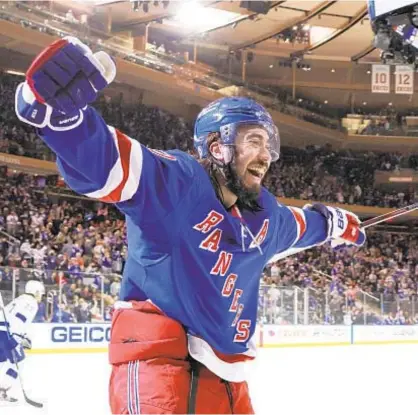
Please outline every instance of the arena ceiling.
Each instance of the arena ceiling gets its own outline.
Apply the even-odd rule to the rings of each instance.
[[[202,0],[198,2],[176,1],[144,1],[140,2],[116,1],[94,1],[76,2],[75,6],[95,18],[99,15],[111,14],[111,32],[116,33],[128,30],[134,31],[144,24],[149,24],[149,38],[178,42],[185,44],[197,40],[201,49],[230,51],[247,50],[262,56],[287,57],[291,55],[304,55],[311,60],[322,60],[345,61],[357,60],[361,57],[377,58],[378,54],[372,46],[372,34],[367,15],[366,1],[292,1],[220,1]],[[54,2],[68,10],[70,2]],[[310,36],[311,41],[308,45],[303,40],[305,34]],[[296,32],[301,32],[294,42],[290,40]],[[138,7],[134,12],[133,4]]]
[[[71,7],[74,13],[87,13],[93,20],[100,20],[100,17],[111,15],[111,33],[116,34],[128,31],[141,32],[141,26],[148,24],[149,30],[148,35],[150,40],[159,43],[178,43],[184,45],[198,43],[199,55],[217,58],[221,52],[242,51],[252,52],[257,56],[288,58],[292,56],[302,56],[311,61],[319,60],[349,62],[365,58],[376,60],[378,56],[372,45],[372,34],[367,15],[366,1],[296,1],[292,0],[278,1],[220,1],[202,0],[193,2],[187,1],[144,1],[140,2],[118,1],[72,1],[55,1],[55,9],[63,12]]]
[[[405,108],[411,108],[417,106],[413,98],[391,94],[370,94],[370,64],[379,62],[379,51],[372,46],[372,33],[367,13],[366,1],[297,1],[291,0],[256,2],[200,0],[192,1],[140,1],[136,2],[104,0],[80,0],[76,1],[56,0],[47,2],[27,2],[42,4],[53,14],[63,16],[70,11],[79,20],[82,14],[87,16],[88,25],[102,35],[104,41],[119,39],[123,42],[147,33],[149,43],[159,47],[163,46],[167,53],[182,53],[187,50],[191,59],[196,55],[198,61],[211,66],[224,75],[232,74],[239,80],[245,71],[245,79],[263,86],[273,85],[291,90],[295,81],[297,93],[325,104],[343,107],[366,105],[372,106],[393,105]],[[296,57],[297,71],[291,68],[291,59]]]

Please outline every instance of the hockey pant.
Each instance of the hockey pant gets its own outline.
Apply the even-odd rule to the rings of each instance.
[[[223,414],[228,413],[243,414],[254,413],[252,407],[246,382],[233,383],[225,381],[211,372],[204,366],[189,356],[187,345],[187,337],[183,326],[178,322],[166,316],[149,302],[131,301],[132,308],[118,308],[113,312],[109,357],[112,368],[109,388],[110,406],[113,414],[172,414],[201,413]]]
[[[20,344],[16,348],[10,351],[2,350],[0,348],[0,390],[9,390],[18,380],[18,376],[16,364],[24,360],[25,356],[23,348]]]

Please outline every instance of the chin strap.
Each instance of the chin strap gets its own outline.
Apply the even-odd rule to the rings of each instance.
[[[224,176],[224,169],[232,162],[234,155],[234,147],[230,145],[227,145],[219,144],[219,151],[218,153],[214,153],[210,152],[210,156],[214,164],[221,172]]]

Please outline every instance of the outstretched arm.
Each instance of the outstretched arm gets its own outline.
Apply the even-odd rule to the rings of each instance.
[[[340,245],[344,244],[349,245],[362,246],[366,239],[365,233],[360,227],[360,221],[356,215],[343,209],[330,207],[320,204],[306,206],[302,209],[294,207],[290,207],[279,205],[278,226],[276,233],[277,235],[277,252],[269,262],[273,262],[308,248],[321,245],[329,240],[334,245]]]
[[[184,195],[193,188],[195,163],[185,154],[171,154],[150,150],[116,129],[107,125],[101,117],[89,104],[96,99],[97,92],[105,87],[113,80],[116,70],[110,57],[102,51],[93,55],[88,48],[76,39],[63,39],[49,46],[35,60],[27,72],[26,82],[20,85],[16,94],[16,111],[19,119],[38,128],[39,135],[56,154],[58,167],[67,184],[76,192],[105,202],[114,203],[126,214],[139,224],[163,218],[177,207]]]

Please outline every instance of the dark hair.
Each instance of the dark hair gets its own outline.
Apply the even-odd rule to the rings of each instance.
[[[238,196],[236,204],[240,211],[247,210],[254,213],[263,210],[254,195],[244,190],[239,182],[232,167],[235,156],[234,152],[232,161],[226,165],[220,164],[212,155],[209,150],[208,150],[208,156],[202,159],[197,157],[198,161],[208,173],[218,199],[223,203],[224,201],[221,186],[216,176],[216,172],[219,172],[225,176],[226,180],[226,185],[233,193]],[[218,132],[214,132],[209,134],[207,138],[207,145],[209,149],[212,143],[219,140],[220,136]]]

